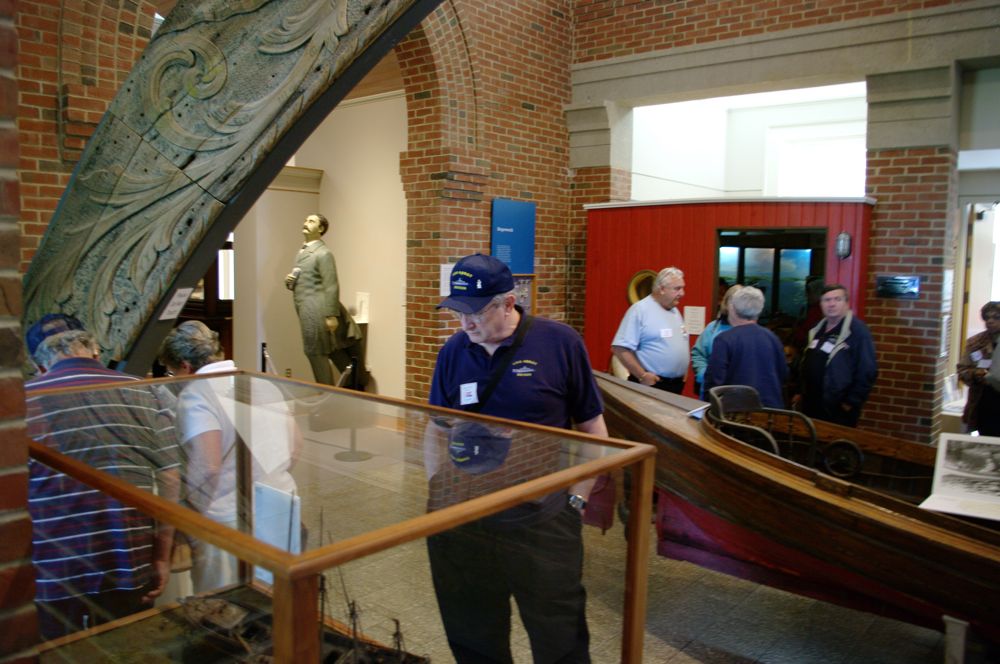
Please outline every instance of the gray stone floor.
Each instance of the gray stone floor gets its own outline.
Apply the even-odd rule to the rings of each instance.
[[[908,664],[941,663],[944,657],[942,633],[783,592],[656,555],[654,549],[650,555],[644,662],[671,664],[741,664],[755,662],[774,664]],[[447,647],[433,593],[425,542],[421,540],[354,562],[327,574],[329,615],[348,621],[343,587],[359,607],[361,631],[385,643],[391,643],[396,619],[400,621],[408,651],[430,657],[434,663],[454,661]],[[426,503],[426,478],[417,465],[402,462],[397,436],[388,432],[369,429],[360,431],[357,442],[377,454],[378,471],[362,475],[320,447],[346,447],[337,432],[311,433],[316,458],[298,466],[295,473],[302,495],[327,496],[313,504],[378,505],[380,509],[353,510],[350,520],[328,514],[326,520],[324,540],[339,539],[377,527],[404,516],[416,516]],[[604,533],[585,527],[585,567],[592,659],[597,664],[618,662],[621,642],[623,582],[626,545],[621,524]],[[516,662],[531,662],[527,635],[515,618],[512,641]],[[304,506],[303,519],[308,524],[318,524],[319,518]],[[397,487],[408,486],[403,499]]]
[[[651,555],[644,661],[671,664],[741,664],[755,662],[774,664],[842,663],[919,664],[944,661],[942,633],[783,592],[696,567],[691,564]],[[361,629],[380,640],[391,642],[395,616],[401,622],[408,651],[429,656],[433,662],[453,662],[445,642],[433,595],[423,540],[344,567],[342,581],[361,609]],[[586,528],[587,558],[585,576],[588,593],[588,618],[592,635],[592,656],[595,663],[619,662],[621,618],[622,576],[625,547],[620,525],[603,535],[593,528]],[[339,573],[330,574],[330,613],[343,620],[346,614]],[[531,662],[526,635],[516,620],[512,638],[517,662]]]

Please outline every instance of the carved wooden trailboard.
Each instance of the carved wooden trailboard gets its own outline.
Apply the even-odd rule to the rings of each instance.
[[[103,362],[118,361],[118,368],[139,375],[147,370],[172,320],[163,313],[200,279],[230,232],[306,138],[349,90],[441,0],[181,0],[154,36],[88,142],[24,280],[24,326],[28,326],[48,312],[63,312],[77,316],[101,343]]]

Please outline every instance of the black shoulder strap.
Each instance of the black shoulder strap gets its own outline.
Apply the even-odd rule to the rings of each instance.
[[[470,412],[480,412],[490,397],[509,366],[512,362],[517,351],[522,344],[527,332],[533,321],[533,316],[524,314],[524,319],[519,326],[513,343],[505,352],[503,360],[495,366],[489,381],[479,396],[477,403],[471,404],[463,410]]]

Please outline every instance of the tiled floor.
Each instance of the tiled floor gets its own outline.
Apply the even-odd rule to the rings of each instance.
[[[649,600],[643,661],[660,664],[738,664],[754,662],[777,664],[863,664],[939,664],[944,658],[942,633],[808,599],[651,554],[648,575]],[[396,619],[400,620],[408,651],[429,656],[434,663],[453,661],[445,640],[433,592],[425,543],[421,540],[346,565],[328,575],[330,616],[348,620],[343,588],[360,609],[360,629],[382,642],[391,643]],[[357,516],[348,524],[328,513],[326,522],[334,540],[381,525],[386,513],[397,515],[422,508],[426,500],[395,501],[400,494],[383,488],[406,484],[416,496],[427,478],[411,464],[400,463],[400,453],[389,453],[396,441],[391,434],[368,429],[362,432],[365,447],[397,461],[380,469],[385,481],[371,475],[355,483],[340,475],[336,482],[321,481],[322,473],[310,478],[301,467],[297,479],[302,493],[347,492],[355,505],[380,505],[380,510],[361,510],[373,518]],[[588,593],[588,622],[591,632],[591,653],[594,663],[616,663],[620,659],[623,579],[626,544],[620,523],[603,535],[595,528],[585,528],[585,583]],[[516,662],[531,662],[527,637],[517,619],[511,636]],[[329,445],[344,444],[330,434],[312,434]],[[304,510],[303,519],[313,525],[319,518]],[[332,455],[322,454],[328,466]]]
[[[661,557],[651,551],[648,572],[649,599],[643,661],[660,664],[746,664],[754,662],[773,664],[937,664],[944,661],[944,637],[938,632],[805,598]],[[348,623],[348,598],[357,602],[360,631],[384,643],[392,643],[396,620],[400,621],[407,651],[428,656],[436,664],[454,661],[446,644],[433,592],[425,541],[419,540],[348,564],[327,573],[327,614]],[[301,493],[313,498],[303,502],[303,521],[310,525],[312,536],[331,541],[376,528],[401,517],[419,515],[426,504],[426,496],[415,501],[427,479],[416,464],[402,463],[400,452],[384,452],[376,470],[359,479],[345,470],[332,481],[329,473],[339,470],[336,454],[324,453],[319,460],[300,463],[295,472]],[[597,664],[618,662],[621,643],[623,580],[626,545],[620,523],[603,535],[595,528],[585,528],[585,567],[592,659]],[[527,636],[516,619],[512,639],[516,663],[531,662]],[[391,433],[367,430],[362,441],[368,450],[391,449],[395,439]],[[316,504],[362,506],[351,513],[327,514],[325,521],[307,507]],[[986,664],[993,660],[972,647],[967,664]],[[338,440],[313,434],[324,445],[346,444]],[[406,498],[392,487],[411,486],[413,494]]]
[[[943,637],[941,633],[783,592],[654,555],[649,566],[649,603],[643,661],[667,664],[739,664],[755,662],[774,664],[863,664],[938,664],[943,661]],[[423,541],[395,549],[380,557],[344,566],[344,584],[361,609],[361,627],[377,639],[390,642],[394,624],[389,616],[400,619],[409,652],[430,656],[433,662],[453,662],[444,640],[434,599]],[[592,635],[592,656],[595,663],[619,662],[621,618],[622,573],[625,548],[620,525],[602,536],[596,529],[586,528],[587,558],[585,580],[588,591],[588,619]],[[512,637],[516,662],[531,662],[525,633],[517,622]],[[331,613],[343,619],[345,612],[339,575],[332,576]],[[388,584],[389,575],[398,581]]]

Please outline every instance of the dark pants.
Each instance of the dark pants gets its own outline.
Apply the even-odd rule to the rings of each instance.
[[[152,603],[143,603],[142,598],[149,588],[135,590],[120,590],[110,589],[94,594],[44,602],[36,601],[39,631],[43,640],[50,640],[126,616],[145,609],[152,608]]]
[[[676,377],[672,378],[658,377],[658,381],[650,387],[676,394],[680,394],[683,392],[685,381],[684,377]],[[639,383],[640,381],[630,374],[628,377],[628,381]]]
[[[1000,394],[988,386],[984,388],[976,409],[977,429],[980,435],[989,436],[1000,436]]]
[[[857,427],[861,409],[855,408],[849,411],[845,411],[838,406],[834,407],[829,407],[820,400],[816,401],[809,399],[808,395],[803,399],[802,406],[802,412],[810,418],[818,419],[840,425],[850,427]]]
[[[450,647],[459,664],[513,662],[510,647],[510,596],[515,598],[520,616],[528,634],[535,664],[589,664],[589,636],[585,616],[586,595],[582,582],[583,551],[580,513],[568,506],[555,517],[534,526],[501,529],[478,521],[428,538],[428,548],[435,591]]]

